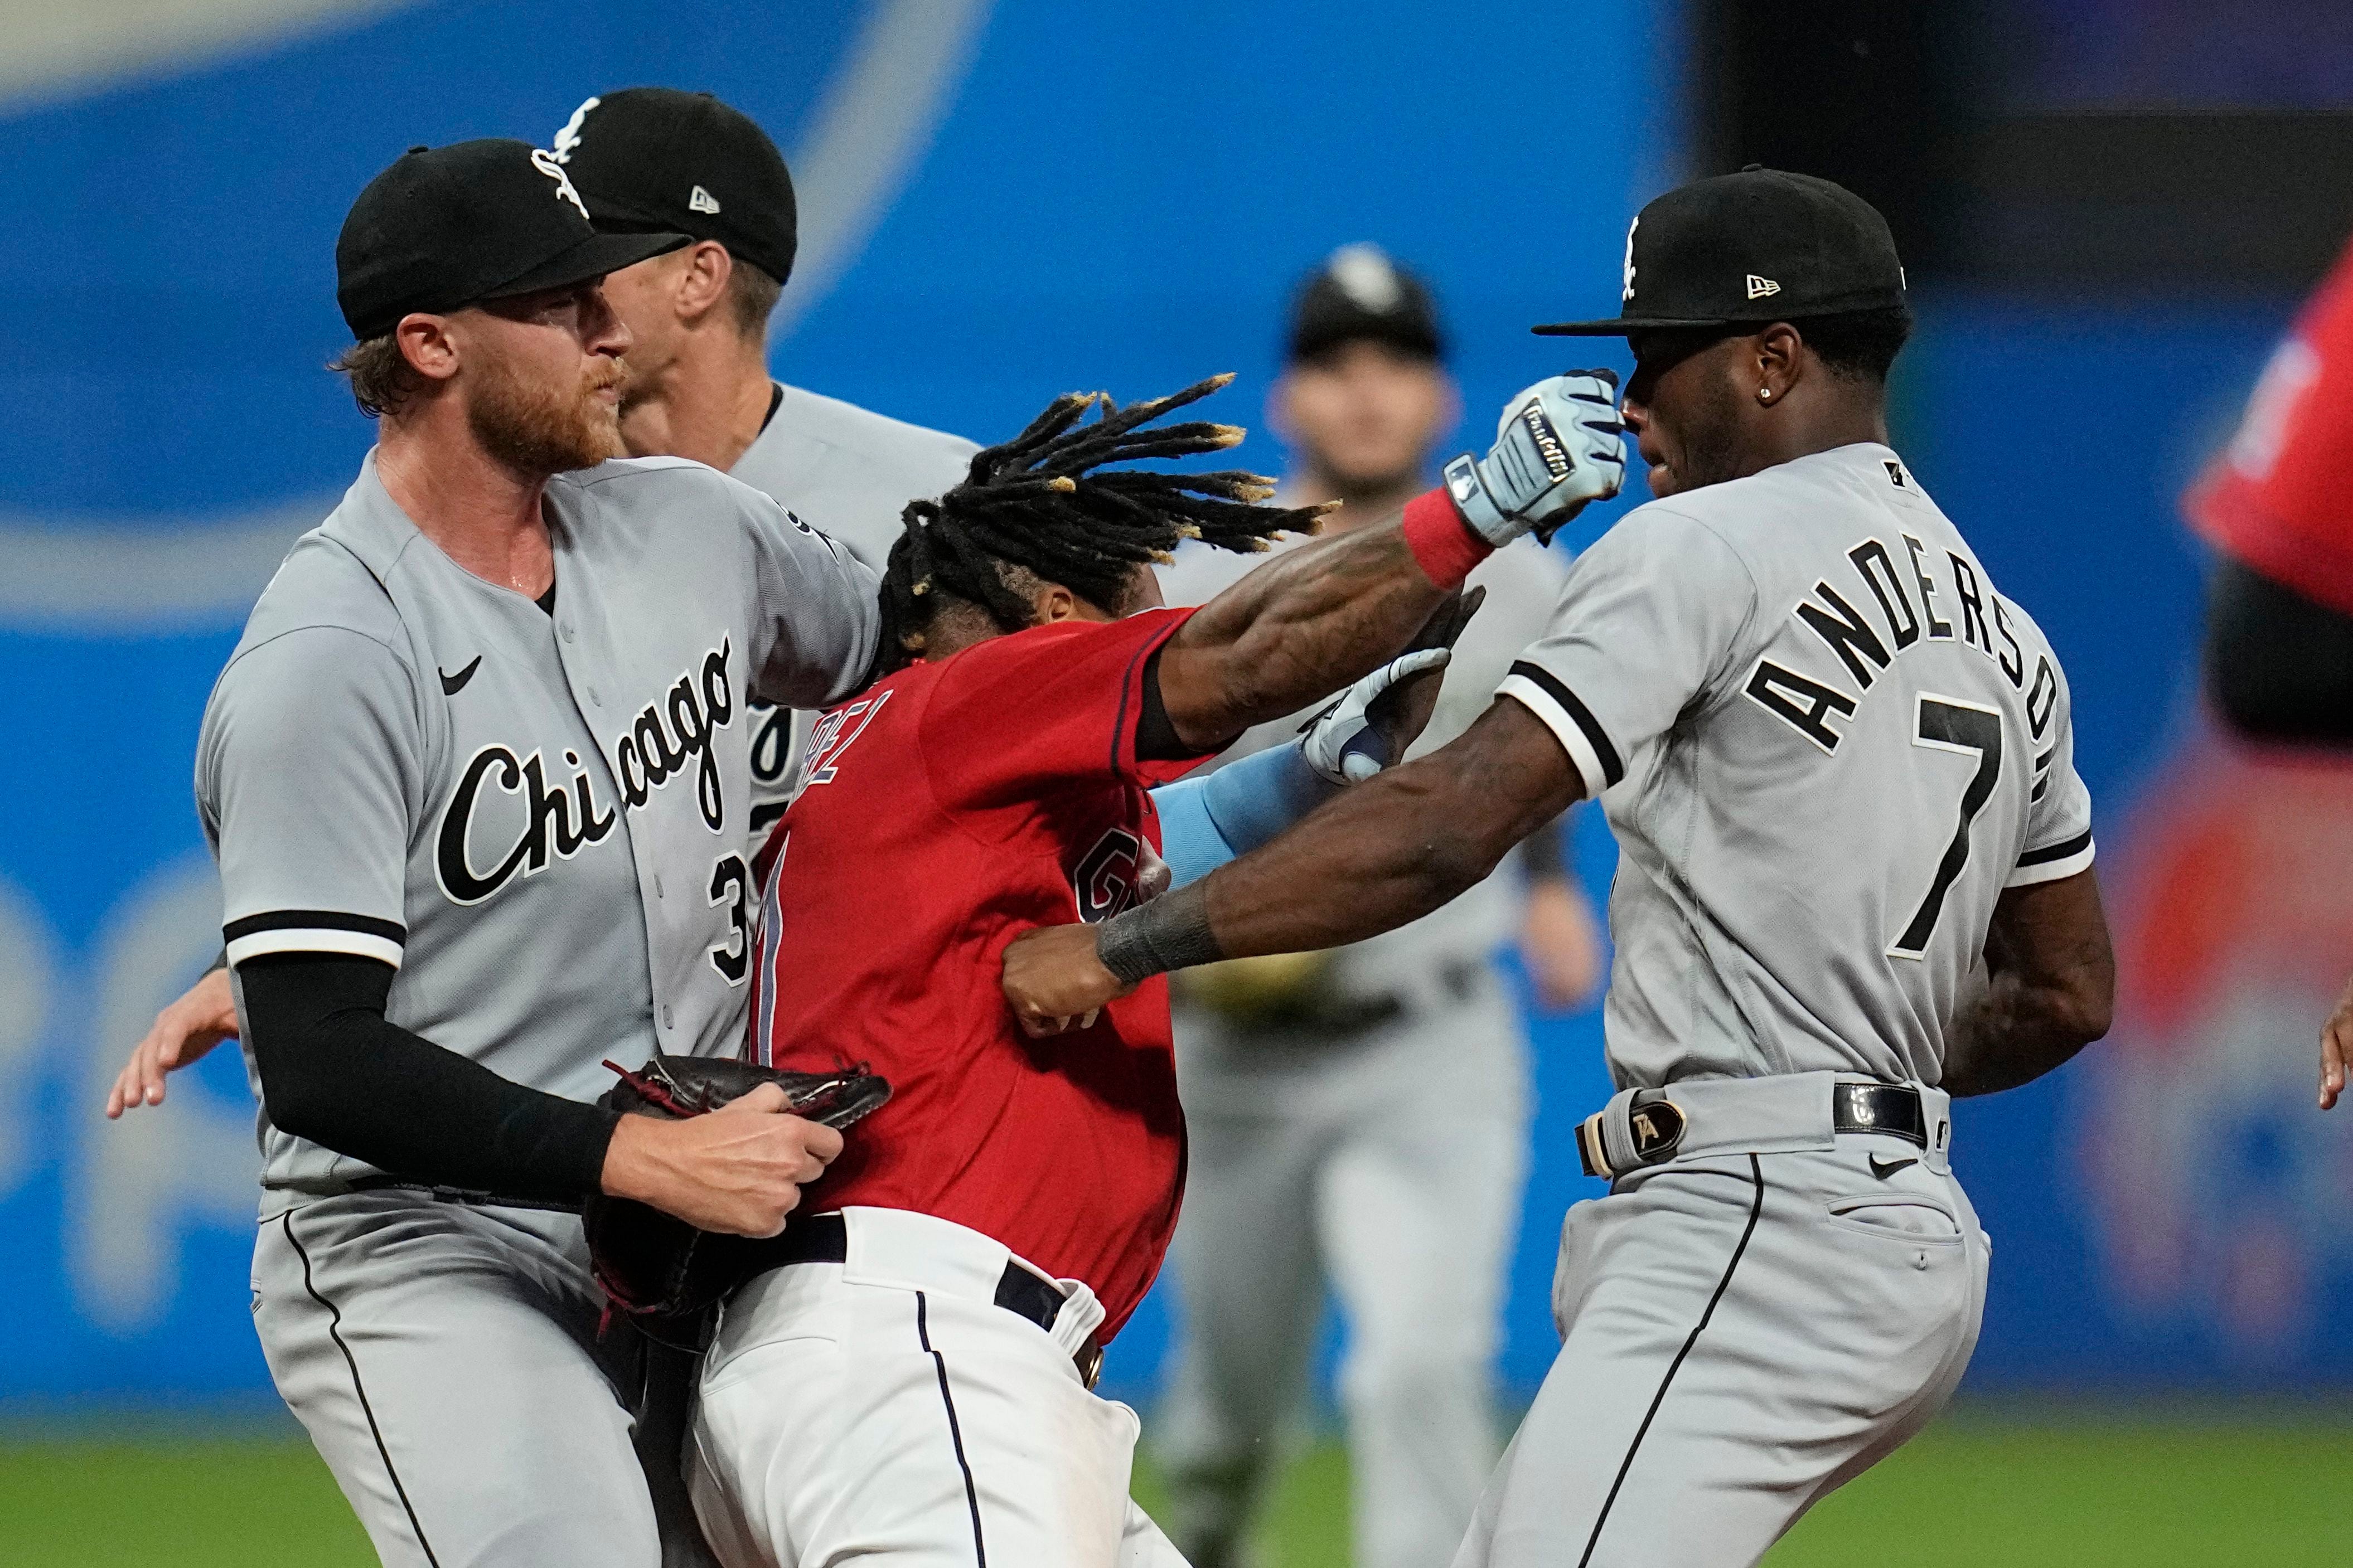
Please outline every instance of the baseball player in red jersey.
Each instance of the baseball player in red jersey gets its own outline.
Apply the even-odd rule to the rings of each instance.
[[[2208,690],[2219,715],[2236,733],[2258,742],[2327,749],[2341,758],[2353,744],[2353,248],[2347,249],[2274,352],[2253,391],[2235,437],[2185,498],[2191,522],[2220,554],[2210,580],[2205,660]],[[2320,1033],[2319,1107],[2332,1110],[2353,1075],[2353,982],[2349,980]]]
[[[707,1534],[730,1564],[811,1565],[861,1560],[1080,1568],[1183,1561],[1127,1496],[1136,1416],[1090,1392],[1102,1351],[1151,1286],[1176,1217],[1186,1156],[1165,984],[1149,983],[1050,1038],[1027,1038],[997,990],[1002,950],[1021,932],[1071,919],[1105,920],[1169,883],[1152,786],[1184,773],[1250,725],[1291,711],[1391,657],[1459,586],[1465,524],[1451,507],[1292,551],[1196,612],[1163,610],[1148,563],[1187,535],[1246,551],[1315,515],[1258,506],[1270,488],[1251,476],[1103,471],[1103,464],[1216,449],[1240,437],[1229,426],[1148,424],[1219,384],[1082,420],[1095,398],[1061,398],[1015,441],[979,453],[964,485],[913,507],[884,577],[885,672],[818,726],[804,788],[777,828],[756,962],[751,1047],[758,1059],[788,1069],[864,1060],[895,1086],[780,1238],[773,1267],[730,1300],[706,1363],[689,1478]],[[1556,522],[1623,474],[1613,416],[1558,432],[1591,405],[1558,401],[1542,428],[1558,464],[1491,510],[1514,533]]]

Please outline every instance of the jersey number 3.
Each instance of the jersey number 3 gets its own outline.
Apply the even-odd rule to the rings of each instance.
[[[1966,865],[1970,852],[1970,830],[1974,818],[1991,797],[2000,776],[2003,756],[2002,721],[1998,710],[1923,693],[1918,697],[1915,746],[1974,755],[1978,764],[1961,796],[1957,826],[1923,900],[1902,932],[1888,948],[1889,956],[1917,959],[1924,955],[1951,887]]]

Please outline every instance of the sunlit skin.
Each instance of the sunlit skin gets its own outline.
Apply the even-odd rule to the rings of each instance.
[[[730,294],[737,264],[723,244],[702,241],[611,273],[604,282],[607,300],[634,339],[628,356],[630,377],[621,409],[621,436],[631,456],[684,456],[724,471],[733,468],[760,433],[772,405],[774,384],[766,363],[765,331],[745,334],[739,324]]]
[[[1719,337],[1713,332],[1648,332],[1629,339],[1637,363],[1621,398],[1622,416],[1646,466],[1652,495],[1662,498],[1745,477],[1803,456],[1854,443],[1887,441],[1882,387],[1829,373],[1789,323],[1776,323],[1757,332]]]
[[[393,332],[405,356],[428,385],[412,405],[383,421],[376,455],[377,473],[388,494],[426,534],[470,574],[533,597],[543,595],[554,578],[552,549],[541,509],[543,488],[553,468],[530,471],[501,458],[481,437],[475,401],[491,387],[547,389],[548,397],[578,396],[586,442],[578,455],[592,462],[619,454],[618,409],[629,331],[609,307],[597,279],[440,315],[415,311],[402,319]]]

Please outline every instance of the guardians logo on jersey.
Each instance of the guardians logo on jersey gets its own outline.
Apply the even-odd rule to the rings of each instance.
[[[1174,876],[1166,862],[1137,833],[1117,827],[1106,830],[1072,869],[1070,875],[1080,920],[1095,924],[1166,892]]]
[[[480,747],[466,763],[443,812],[436,840],[436,875],[445,895],[460,906],[483,902],[518,876],[534,875],[554,861],[566,859],[611,835],[619,813],[599,800],[596,778],[573,749],[562,753],[571,779],[550,787],[542,750],[520,757],[512,747],[496,743]],[[667,784],[692,771],[696,803],[704,825],[716,834],[725,826],[724,795],[712,742],[734,717],[735,704],[727,671],[732,642],[724,638],[646,706],[612,744],[611,772],[626,811],[642,810]],[[495,834],[502,821],[510,837],[494,858],[474,853],[478,828]]]

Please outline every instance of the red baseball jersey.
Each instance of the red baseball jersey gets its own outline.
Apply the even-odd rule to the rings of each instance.
[[[2188,510],[2200,532],[2222,550],[2261,574],[2341,613],[2353,614],[2353,251],[2348,251],[2306,306],[2292,332],[2277,348],[2253,393],[2237,436],[2187,497]]]
[[[1018,935],[1039,926],[1104,920],[1166,885],[1151,785],[1182,775],[1199,761],[1148,762],[1135,756],[1145,662],[1190,612],[1152,611],[1113,624],[1067,622],[996,638],[937,662],[916,663],[825,714],[810,737],[806,784],[774,833],[756,951],[749,1049],[754,1058],[785,1068],[820,1069],[865,1061],[892,1082],[894,1098],[849,1133],[844,1153],[802,1200],[811,1212],[856,1205],[929,1213],[987,1235],[1041,1268],[1087,1282],[1106,1307],[1105,1338],[1125,1321],[1155,1277],[1178,1211],[1186,1155],[1166,980],[1155,978],[1105,1009],[1093,1027],[1035,1041],[1023,1034],[1000,990],[1002,952]]]

